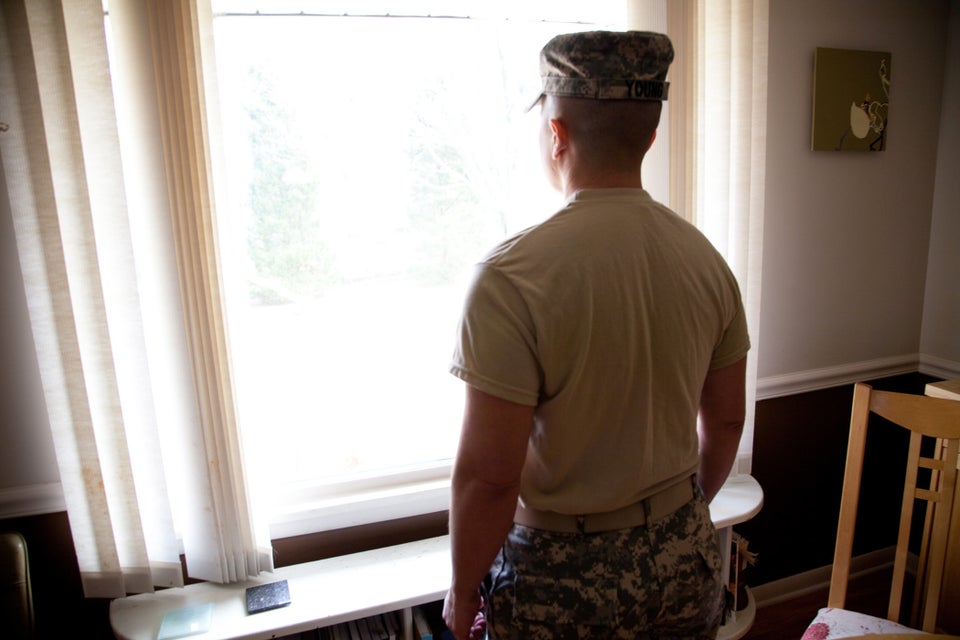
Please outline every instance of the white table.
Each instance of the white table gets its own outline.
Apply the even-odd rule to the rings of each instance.
[[[952,600],[960,586],[960,483],[958,483],[954,496],[954,506],[948,536],[948,548],[945,560],[945,567],[938,618],[939,626],[951,633],[960,633],[960,610],[954,605]],[[925,386],[925,395],[952,400],[960,401],[960,379],[953,379],[935,383],[930,383]]]
[[[196,640],[221,640],[230,638],[261,639],[274,638],[395,610],[403,610],[409,632],[409,610],[414,606],[443,599],[450,581],[450,556],[448,535],[420,541],[280,568],[271,573],[240,583],[228,585],[201,583],[113,600],[110,607],[110,618],[114,633],[121,640],[156,640],[164,612],[209,603],[213,605],[212,623],[208,632],[189,637]],[[751,476],[741,475],[729,479],[711,505],[711,515],[721,533],[723,548],[729,550],[731,527],[754,516],[761,507],[763,494],[759,485]],[[283,579],[288,581],[291,599],[289,606],[253,615],[246,615],[244,594],[247,587]],[[739,612],[735,629],[723,628],[720,637],[729,640],[741,637],[752,622],[753,615]],[[725,570],[730,559],[725,558]]]

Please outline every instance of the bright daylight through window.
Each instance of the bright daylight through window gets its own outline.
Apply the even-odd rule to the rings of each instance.
[[[623,27],[623,2],[425,2],[262,3],[214,1],[214,30],[225,168],[217,203],[240,423],[255,484],[269,489],[275,522],[281,512],[352,501],[360,490],[393,492],[428,481],[445,482],[459,431],[463,385],[446,371],[470,267],[496,242],[550,214],[559,201],[542,176],[537,146],[537,114],[524,112],[539,90],[537,51],[552,35],[565,31]]]

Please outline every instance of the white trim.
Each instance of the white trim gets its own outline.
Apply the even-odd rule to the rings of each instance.
[[[832,565],[824,566],[751,588],[758,608],[775,604],[808,594],[817,590],[829,588]],[[867,575],[893,566],[895,547],[891,546],[852,558],[850,579]]]
[[[379,487],[336,495],[316,496],[312,499],[303,499],[275,505],[269,517],[271,539],[278,539],[352,527],[414,516],[447,511],[449,507],[450,481],[448,476],[441,479]]]
[[[337,479],[330,479],[323,484],[307,483],[280,486],[273,490],[268,500],[263,496],[258,497],[267,506],[265,515],[269,522],[270,536],[273,540],[445,511],[449,509],[450,480],[452,463],[449,459],[409,466],[389,473],[377,473],[355,474]]]
[[[925,374],[942,378],[946,380],[960,378],[960,362],[945,359],[925,354],[920,354],[919,358],[920,360],[919,371]]]
[[[5,488],[0,488],[0,519],[40,515],[67,511],[62,490],[60,483],[47,483]]]
[[[875,379],[917,371],[921,358],[916,353],[851,363],[785,374],[761,377],[758,381],[756,399],[760,400],[809,392],[861,381]]]
[[[289,505],[275,512],[270,522],[271,539],[283,538],[424,514],[446,511],[449,507],[449,477],[438,481],[413,483],[404,486],[365,491],[353,495],[348,499],[341,497]],[[5,488],[0,488],[0,520],[65,512],[66,508],[61,483],[48,483]]]

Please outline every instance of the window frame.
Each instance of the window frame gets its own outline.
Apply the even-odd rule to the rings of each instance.
[[[378,472],[357,474],[327,483],[300,482],[274,488],[266,495],[262,490],[266,487],[253,476],[254,500],[258,505],[271,504],[269,523],[271,535],[274,539],[341,529],[395,519],[441,512],[449,509],[450,474],[453,460],[452,456],[447,459]],[[588,23],[557,20],[556,25],[569,25],[569,28],[558,28],[557,32],[589,28]],[[530,67],[536,73],[536,58],[530,60]],[[450,427],[459,432],[459,421]],[[536,138],[530,138],[531,147],[536,145]],[[450,17],[426,15],[421,17]],[[627,22],[624,14],[621,24]],[[415,17],[405,13],[402,17]],[[364,17],[383,17],[368,15]]]

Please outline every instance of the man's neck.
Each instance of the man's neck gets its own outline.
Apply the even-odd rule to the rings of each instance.
[[[643,189],[640,173],[596,174],[592,173],[580,175],[573,171],[563,183],[565,197],[569,197],[579,191],[590,189],[605,189],[624,188]]]

